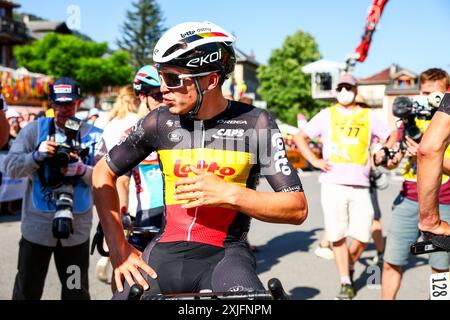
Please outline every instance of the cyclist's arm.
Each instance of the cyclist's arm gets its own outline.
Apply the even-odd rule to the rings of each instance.
[[[302,155],[306,160],[312,164],[316,163],[319,159],[320,160],[312,150],[309,145],[308,141],[306,141],[310,138],[308,136],[304,131],[300,130],[300,132],[294,137],[294,141],[298,147],[299,150]]]
[[[450,130],[450,116],[442,112],[437,112],[431,121],[423,137],[419,148],[418,157],[418,184],[419,206],[419,228],[423,231],[439,234],[450,235],[450,229],[448,225],[443,226],[439,213],[439,199],[440,187],[442,179],[442,170],[444,159],[444,154],[449,142]]]
[[[124,213],[128,212],[129,202],[129,189],[130,179],[131,179],[129,175],[124,175],[118,178],[116,183],[119,199],[119,206],[121,210],[121,213]]]
[[[308,215],[308,207],[307,200],[303,191],[299,189],[291,192],[260,192],[234,185],[233,188],[233,195],[229,198],[232,199],[232,207],[237,210],[246,214],[256,219],[267,222],[293,224],[300,225],[305,221]]]
[[[148,115],[144,120],[140,120],[135,126],[129,136],[122,142],[113,148],[96,166],[94,170],[93,182],[95,203],[109,249],[111,261],[114,267],[115,282],[119,291],[123,290],[122,278],[123,276],[131,287],[134,283],[134,279],[141,284],[146,289],[148,285],[140,273],[139,268],[143,270],[152,277],[156,278],[156,274],[141,258],[142,254],[127,243],[123,231],[123,227],[121,221],[119,196],[118,196],[116,183],[118,177],[129,171],[145,159],[147,155],[154,151],[157,144],[156,137],[158,137],[156,124],[157,122],[157,111]]]
[[[191,201],[181,207],[187,209],[191,209],[204,206],[218,206],[235,210],[241,212],[261,221],[275,223],[298,224],[303,223],[307,216],[308,210],[306,198],[303,192],[300,182],[296,173],[293,173],[297,179],[291,187],[278,191],[286,191],[284,192],[260,192],[234,184],[228,183],[213,174],[191,166],[191,169],[197,176],[178,180],[175,182],[176,190],[175,200],[180,201]],[[269,182],[272,182],[269,177],[268,178]]]

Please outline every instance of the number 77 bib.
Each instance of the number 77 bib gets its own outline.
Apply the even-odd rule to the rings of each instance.
[[[347,163],[362,165],[366,165],[368,161],[368,151],[370,140],[370,110],[361,108],[354,109],[351,113],[341,113],[335,105],[334,107],[330,108],[331,116],[330,147],[330,159],[334,164]]]

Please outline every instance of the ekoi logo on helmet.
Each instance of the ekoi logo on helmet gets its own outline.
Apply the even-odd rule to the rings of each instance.
[[[187,66],[189,67],[196,68],[219,61],[222,59],[222,54],[221,49],[217,51],[206,55],[206,56],[195,58],[189,61],[188,60]]]
[[[200,169],[203,168],[208,172],[213,173],[219,177],[223,179],[227,177],[233,176],[236,172],[235,168],[227,167],[220,167],[216,162],[212,162],[209,164],[204,161],[198,161],[196,167]],[[174,168],[174,176],[181,178],[187,178],[189,173],[191,173],[190,164],[182,164],[182,160],[176,160]]]

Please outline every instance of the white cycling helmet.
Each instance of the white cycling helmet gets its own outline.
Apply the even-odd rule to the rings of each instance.
[[[188,22],[174,26],[163,35],[157,43],[153,55],[153,60],[160,65],[168,65],[182,67],[196,73],[211,71],[219,71],[224,79],[234,71],[236,59],[234,50],[232,45],[235,41],[235,37],[220,27],[210,22]]]

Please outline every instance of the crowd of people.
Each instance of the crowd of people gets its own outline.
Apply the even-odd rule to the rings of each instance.
[[[53,255],[62,287],[61,299],[90,300],[88,275],[90,238],[95,204],[105,241],[99,244],[108,249],[110,255],[97,262],[97,275],[104,280],[109,277],[108,264],[113,266],[112,287],[113,299],[126,299],[133,285],[138,284],[153,295],[211,291],[216,292],[262,290],[264,286],[257,275],[255,258],[247,239],[251,218],[270,223],[301,225],[308,218],[308,204],[299,175],[287,158],[283,137],[271,115],[264,110],[256,108],[245,96],[239,102],[223,95],[222,85],[234,70],[236,59],[233,47],[234,36],[213,23],[185,23],[168,30],[156,44],[153,58],[157,65],[143,66],[136,74],[133,83],[121,89],[104,129],[94,125],[99,116],[96,108],[82,121],[74,118],[82,100],[82,89],[74,79],[58,78],[50,88],[50,101],[54,117],[40,117],[8,110],[0,113],[9,123],[9,135],[4,148],[8,153],[0,169],[12,178],[27,178],[27,185],[22,205],[18,271],[14,283],[13,300],[36,300],[41,299],[50,260]],[[320,171],[321,199],[324,221],[324,234],[316,254],[335,261],[340,282],[335,299],[350,300],[356,296],[353,276],[356,264],[372,238],[377,250],[376,263],[383,263],[382,299],[395,299],[400,286],[402,268],[409,260],[409,246],[420,237],[417,174],[418,142],[404,135],[404,125],[396,131],[380,119],[358,94],[357,79],[344,72],[336,85],[337,103],[314,116],[294,138],[297,148],[311,165]],[[382,234],[377,191],[386,187],[386,177],[378,168],[383,165],[387,171],[396,168],[405,156],[409,160],[403,171],[405,182],[394,204],[386,245]],[[422,72],[420,79],[421,95],[426,96],[437,91],[444,93],[450,86],[449,74],[439,68]],[[449,176],[443,175],[439,200],[442,218],[449,220]],[[449,272],[449,253],[431,254],[430,263],[433,272]],[[132,229],[154,228],[158,233],[151,239],[132,239]],[[71,288],[67,269],[75,265],[80,269],[80,286]],[[264,176],[275,192],[263,193],[255,190],[260,176]],[[312,150],[310,142],[321,139],[322,155]],[[129,201],[130,196],[137,198],[137,212],[130,212]],[[418,128],[424,132],[429,124],[429,120],[418,120]],[[129,186],[131,178],[136,184],[136,194],[131,196]],[[189,35],[192,29],[201,35]]]

